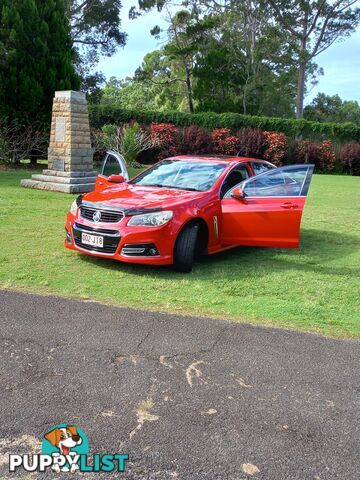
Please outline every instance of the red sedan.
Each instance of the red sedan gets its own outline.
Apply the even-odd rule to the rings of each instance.
[[[251,246],[293,248],[298,247],[302,214],[314,166],[309,164],[289,166],[278,168],[266,161],[237,157],[207,156],[179,156],[163,160],[129,180],[123,158],[114,152],[108,152],[101,175],[97,177],[95,191],[78,197],[72,205],[67,217],[65,247],[95,256],[104,257],[126,262],[156,265],[173,264],[177,271],[190,272],[196,255],[213,254],[235,246]]]

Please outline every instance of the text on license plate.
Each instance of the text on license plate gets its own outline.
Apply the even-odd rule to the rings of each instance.
[[[86,233],[82,233],[82,243],[86,245],[103,248],[103,237]]]

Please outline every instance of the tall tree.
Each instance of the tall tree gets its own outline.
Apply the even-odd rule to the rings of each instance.
[[[296,103],[296,118],[302,118],[306,83],[306,70],[310,62],[334,43],[354,32],[360,21],[360,9],[355,6],[358,0],[267,0],[272,8],[276,19],[283,27],[297,44],[298,50],[298,73]]]
[[[234,54],[238,53],[235,60],[241,66],[246,79],[242,92],[237,94],[243,97],[243,110],[247,112],[247,97],[253,98],[255,91],[271,91],[280,94],[288,76],[289,88],[293,87],[293,77],[296,73],[296,87],[294,94],[296,109],[296,117],[303,117],[303,108],[306,85],[310,78],[313,83],[321,71],[315,63],[316,57],[333,44],[354,32],[360,21],[360,9],[356,7],[357,0],[189,0],[185,1],[188,8],[196,6],[203,15],[223,15],[225,27],[230,17],[237,18],[238,28],[232,31],[232,40],[223,45]],[[173,0],[138,0],[138,10],[134,6],[130,11],[130,16],[134,18],[143,12],[147,12],[155,8],[161,12],[165,6],[174,3]],[[283,44],[279,43],[275,49],[267,49],[268,40],[273,45],[274,35],[282,38]],[[265,74],[258,69],[264,65],[269,67],[275,76]],[[262,81],[267,78],[269,83],[266,87]],[[223,71],[234,64],[222,67]]]
[[[94,88],[95,82],[101,78],[99,72],[92,72],[99,60],[100,56],[112,56],[118,47],[125,45],[126,39],[126,34],[121,31],[121,25],[120,14],[122,5],[120,0],[65,0],[67,7],[67,12],[71,27],[71,35],[76,53],[76,67],[83,80],[82,88],[86,89],[90,85]]]
[[[183,65],[183,75],[178,79],[187,84],[190,100],[195,100],[195,108],[202,110],[229,111],[240,111],[244,113],[291,116],[293,112],[295,93],[295,84],[294,55],[296,46],[282,27],[274,26],[272,13],[264,7],[263,0],[227,0],[220,2],[213,0],[190,0],[186,2],[187,10],[171,15],[168,31],[168,42],[162,50]],[[130,14],[134,17],[155,7],[159,10],[171,10],[168,6],[172,0],[141,0],[139,4],[139,10],[132,9]],[[177,78],[173,73],[172,82]]]
[[[193,73],[199,51],[207,45],[209,35],[213,35],[214,23],[212,18],[199,18],[198,11],[195,7],[190,10],[180,10],[173,14],[165,7],[167,11],[168,28],[165,31],[167,41],[162,50],[171,68],[172,74],[166,83],[175,82],[182,83],[186,93],[188,108],[189,112],[194,113],[193,90]],[[163,31],[158,27],[153,27],[152,34],[159,38]]]
[[[137,84],[136,88],[146,90],[146,95],[151,91],[156,104],[156,108],[162,111],[169,110],[174,110],[189,111],[188,97],[183,69],[176,59],[169,58],[168,52],[165,52],[166,45],[160,49],[146,54],[141,65],[135,72],[134,80]],[[152,108],[143,106],[143,108]]]
[[[225,110],[240,111],[246,114],[262,114],[284,116],[291,115],[292,97],[294,97],[294,70],[293,66],[294,46],[289,40],[283,29],[275,28],[272,24],[269,12],[262,8],[261,1],[249,0],[243,0],[234,11],[230,8],[219,7],[213,2],[207,5],[207,10],[213,18],[217,19],[217,27],[210,46],[205,53],[201,52],[194,72],[195,84],[195,95],[199,100],[201,107],[218,111]]]
[[[23,121],[49,119],[51,111],[52,98],[55,90],[78,88],[79,80],[73,68],[73,55],[69,24],[65,12],[64,2],[60,0],[0,0],[0,46],[2,43],[5,54],[0,64],[0,114],[10,119],[17,119]]]

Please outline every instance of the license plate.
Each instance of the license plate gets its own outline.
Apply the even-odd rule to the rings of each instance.
[[[86,245],[89,245],[94,247],[103,248],[103,237],[86,233],[82,233],[82,243]]]

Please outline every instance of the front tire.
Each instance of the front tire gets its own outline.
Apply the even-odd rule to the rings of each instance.
[[[195,223],[186,226],[182,229],[177,239],[174,251],[174,262],[173,266],[176,271],[184,273],[188,273],[192,271],[194,261],[199,230],[199,225]]]

